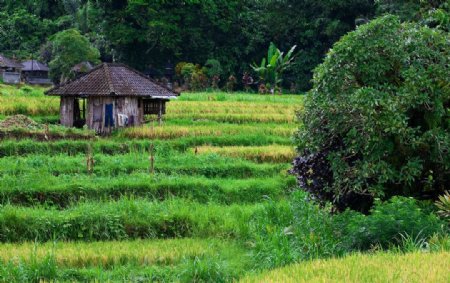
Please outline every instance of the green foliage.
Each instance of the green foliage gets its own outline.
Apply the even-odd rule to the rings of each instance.
[[[256,258],[257,268],[266,269],[285,265],[302,260],[308,260],[318,258],[340,255],[343,251],[338,244],[340,238],[336,238],[334,232],[333,219],[329,212],[310,201],[304,192],[296,192],[291,195],[289,204],[281,205],[273,202],[269,202],[264,209],[255,214],[250,223],[250,234],[252,238],[253,253]]]
[[[436,202],[436,205],[439,210],[438,213],[441,216],[445,219],[449,220],[450,222],[450,194],[448,190],[445,194],[441,195]]]
[[[324,154],[332,174],[325,171],[329,181],[319,188],[312,188],[312,193],[333,202],[341,209],[349,206],[359,208],[368,203],[360,200],[368,196],[386,199],[394,195],[400,195],[433,198],[443,192],[450,181],[450,126],[448,119],[450,100],[450,91],[448,81],[449,47],[448,33],[408,23],[401,24],[397,17],[387,16],[362,26],[342,38],[329,53],[324,63],[315,70],[314,87],[306,100],[304,113],[299,114],[303,124],[297,136],[298,149],[305,159],[311,153]],[[305,186],[312,184],[314,179],[302,172],[300,178],[306,178]]]
[[[425,207],[421,207],[420,203],[411,198],[398,197],[394,197],[386,202],[376,201],[374,207],[371,211],[370,215],[364,215],[354,211],[349,210],[339,215],[335,216],[335,224],[338,232],[337,236],[341,241],[340,245],[346,250],[366,250],[378,246],[385,248],[403,243],[407,240],[416,244],[424,239],[427,239],[438,233],[442,234],[448,231],[444,222],[435,215],[430,212],[429,208]]]
[[[213,78],[215,76],[219,76],[219,77],[223,74],[223,70],[221,64],[218,60],[214,59],[208,59],[205,64],[206,72],[205,72],[209,79]]]
[[[41,19],[35,15],[30,13],[23,9],[19,9],[9,12],[3,11],[0,7],[0,38],[2,39],[0,42],[0,51],[6,55],[14,55],[18,57],[27,58],[37,54],[40,46],[46,39],[46,38],[56,30],[55,24],[49,20],[45,19]]]
[[[282,76],[284,71],[286,70],[293,60],[293,53],[296,47],[295,45],[290,49],[286,55],[282,52],[272,43],[271,43],[268,50],[267,58],[263,58],[259,66],[255,64],[251,65],[254,71],[258,73],[260,77],[262,83],[266,84],[266,87],[270,88],[270,92],[274,95],[275,88],[279,86],[282,81]]]
[[[95,64],[99,62],[100,53],[96,48],[92,46],[88,39],[75,29],[69,29],[58,33],[51,37],[50,39],[52,46],[52,59],[49,64],[51,70],[50,75],[55,82],[64,81],[72,76],[71,69],[74,65],[84,61],[88,61]]]

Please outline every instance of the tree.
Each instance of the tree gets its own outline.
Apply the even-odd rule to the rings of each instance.
[[[276,88],[279,88],[282,81],[282,77],[283,73],[288,67],[294,58],[293,53],[296,47],[297,46],[293,46],[285,56],[283,52],[281,52],[272,42],[268,50],[267,59],[263,58],[259,66],[255,64],[251,65],[252,69],[259,74],[262,83],[266,84],[266,87],[270,89],[270,93],[274,94]]]
[[[412,23],[401,23],[398,17],[386,16],[362,26],[345,36],[335,44],[325,60],[315,71],[313,88],[306,98],[304,114],[300,114],[302,125],[297,136],[299,156],[295,161],[293,172],[297,175],[301,187],[310,192],[319,200],[332,201],[339,210],[348,207],[366,211],[374,198],[386,199],[394,195],[401,195],[427,199],[434,199],[444,192],[450,182],[450,125],[448,115],[450,108],[450,90],[448,80],[448,71],[450,43],[449,33]]]
[[[50,73],[52,80],[58,83],[66,80],[72,76],[71,69],[74,65],[84,61],[88,61],[94,63],[99,63],[100,52],[94,47],[93,47],[86,37],[82,35],[77,29],[70,29],[69,30],[65,30],[54,35],[50,38],[52,53],[52,58],[49,64],[51,72]]]

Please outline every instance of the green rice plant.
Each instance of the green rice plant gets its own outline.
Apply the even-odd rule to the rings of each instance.
[[[43,243],[29,242],[14,244],[10,243],[0,244],[0,258],[2,262],[11,262],[15,264],[34,262],[44,259],[51,255],[57,266],[62,267],[82,268],[85,267],[96,267],[111,268],[117,265],[131,265],[135,266],[156,265],[173,265],[183,262],[186,258],[190,258],[208,256],[213,256],[222,250],[227,249],[237,249],[233,243],[211,239],[197,239],[186,238],[182,239],[146,240],[122,241],[90,242],[51,242]]]
[[[63,208],[83,200],[112,200],[127,197],[140,197],[152,200],[162,200],[172,197],[186,198],[202,203],[212,202],[225,204],[242,203],[256,203],[267,197],[277,200],[283,198],[289,189],[295,187],[295,179],[291,177],[256,178],[244,179],[217,178],[212,179],[194,176],[174,176],[158,174],[152,176],[147,173],[115,176],[112,180],[110,176],[66,175],[54,176],[50,174],[37,173],[35,174],[23,174],[18,177],[7,175],[0,177],[0,204],[12,204],[24,206],[43,205]]]
[[[177,99],[180,101],[219,101],[219,97],[223,101],[253,102],[279,103],[288,104],[301,104],[305,96],[299,95],[294,95],[272,96],[263,96],[255,94],[243,93],[234,93],[212,92],[197,92],[195,93],[184,93]]]
[[[155,168],[155,172],[170,175],[183,174],[222,178],[237,178],[266,177],[278,175],[283,172],[286,172],[289,166],[288,164],[257,164],[247,161],[239,159],[234,159],[212,155],[174,154],[167,156],[156,155]],[[18,176],[28,173],[51,174],[58,176],[64,174],[86,174],[85,155],[79,155],[74,156],[60,155],[53,156],[41,155],[31,155],[26,157],[7,157],[0,159],[0,177],[5,175]],[[131,154],[113,156],[97,154],[94,156],[96,164],[95,163],[94,174],[98,176],[118,176],[123,174],[142,173],[148,172],[149,168],[148,154],[131,153]]]
[[[85,202],[62,211],[52,209],[15,207],[10,205],[6,205],[0,208],[0,242],[14,242],[35,240],[40,241],[58,240],[62,241],[69,240],[96,241],[146,238],[150,239],[163,238],[197,237],[242,238],[248,237],[249,230],[246,224],[254,213],[264,207],[263,205],[231,205],[227,206],[212,204],[203,205],[195,202],[174,199],[160,202],[136,199],[122,200],[111,202]]]
[[[11,255],[13,250],[19,253],[11,258],[2,253],[2,258],[10,259],[6,261],[0,259],[0,280],[10,282],[38,282],[50,280],[69,282],[78,281],[127,281],[190,282],[212,281],[217,282],[228,282],[241,276],[247,269],[245,250],[240,246],[230,242],[222,242],[217,240],[182,239],[178,240],[150,241],[106,242],[84,243],[77,242],[49,243],[45,244],[27,243],[14,245],[8,243],[4,247],[0,246],[0,251]],[[12,251],[6,250],[7,245]]]

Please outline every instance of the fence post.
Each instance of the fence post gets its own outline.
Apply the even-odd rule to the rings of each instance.
[[[152,176],[154,173],[154,160],[155,162],[154,153],[154,147],[153,142],[150,146],[149,150],[150,156],[149,158],[150,162],[150,169],[149,171]]]
[[[94,160],[92,152],[92,146],[90,142],[88,145],[86,160],[87,172],[90,176],[93,172],[94,166]]]
[[[45,124],[44,127],[44,137],[48,142],[49,138],[49,128],[48,124]]]

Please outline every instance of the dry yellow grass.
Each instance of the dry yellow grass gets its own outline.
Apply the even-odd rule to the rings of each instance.
[[[223,156],[231,157],[236,158],[242,158],[258,162],[291,162],[295,157],[296,153],[294,147],[290,146],[271,145],[269,146],[228,146],[224,147],[204,146],[197,147],[196,149],[199,154],[207,154],[214,153]],[[192,149],[193,153],[195,149]]]
[[[238,135],[243,134],[250,135],[248,134],[261,135],[270,135],[286,137],[292,136],[295,130],[295,125],[283,125],[275,127],[272,125],[259,125],[255,126],[249,125],[204,125],[194,126],[172,125],[153,126],[149,125],[145,125],[140,127],[127,128],[121,131],[119,135],[124,137],[131,138],[167,139],[171,139],[183,137],[210,136]]]
[[[441,283],[446,283],[450,282],[450,252],[428,253],[415,252],[409,254],[381,253],[370,255],[356,254],[340,259],[318,260],[298,264],[274,270],[264,274],[256,276],[244,278],[241,282],[332,282],[343,282],[347,283],[356,282],[398,282],[419,283],[426,282]]]
[[[58,266],[75,267],[100,266],[105,267],[116,265],[132,264],[137,265],[168,264],[172,264],[177,262],[185,257],[191,257],[211,254],[219,249],[225,248],[225,244],[210,240],[186,239],[147,240],[127,241],[95,242],[90,243],[82,242],[66,242],[37,244],[33,243],[11,244],[0,244],[0,259],[4,262],[30,261],[32,255],[39,259],[41,259],[51,254],[55,257]]]
[[[266,114],[268,115],[275,114],[294,115],[296,110],[300,106],[296,105],[290,105],[273,103],[257,102],[234,102],[224,101],[220,102],[204,101],[177,101],[175,100],[167,105],[169,113],[180,114],[202,114],[213,113],[236,114]]]

